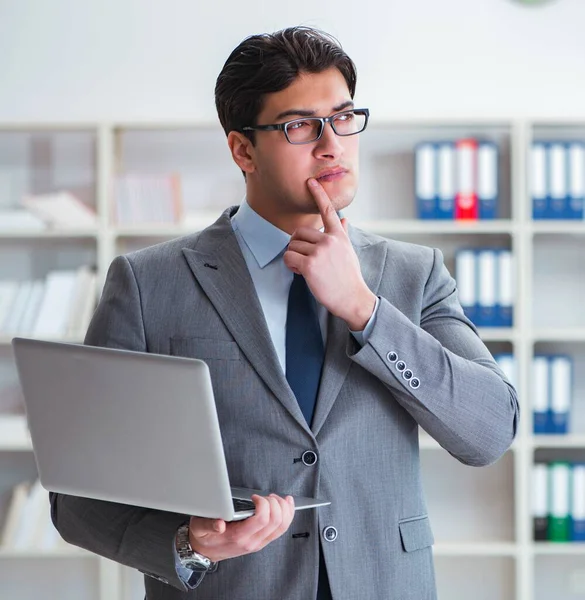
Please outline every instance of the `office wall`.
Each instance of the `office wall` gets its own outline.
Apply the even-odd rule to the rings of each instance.
[[[359,67],[358,101],[371,107],[376,118],[442,116],[539,117],[566,115],[585,118],[585,0],[559,0],[544,8],[524,8],[508,0],[388,0],[376,2],[298,0],[289,4],[258,0],[220,2],[120,0],[0,0],[0,121],[71,120],[215,119],[213,91],[216,76],[232,48],[246,35],[301,23],[318,26],[336,34]]]

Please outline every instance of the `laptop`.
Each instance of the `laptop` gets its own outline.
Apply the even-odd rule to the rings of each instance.
[[[107,348],[21,338],[14,338],[12,342],[18,373],[23,391],[26,411],[41,486],[50,491],[229,521],[244,519],[255,514],[251,494],[267,495],[271,492],[230,486],[208,365],[203,360]],[[331,502],[305,497],[295,497],[295,510],[325,506]]]

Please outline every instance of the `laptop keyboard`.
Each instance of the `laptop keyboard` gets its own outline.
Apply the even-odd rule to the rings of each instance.
[[[253,501],[242,499],[232,498],[235,513],[236,512],[251,510],[255,510],[255,505]]]

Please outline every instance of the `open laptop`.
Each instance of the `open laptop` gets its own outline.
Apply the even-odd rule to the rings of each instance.
[[[209,370],[203,360],[65,343],[16,338],[12,342],[25,405],[40,482],[46,490],[228,521],[245,519],[255,513],[251,494],[268,495],[269,491],[230,487]],[[327,501],[295,496],[296,511],[331,504]]]

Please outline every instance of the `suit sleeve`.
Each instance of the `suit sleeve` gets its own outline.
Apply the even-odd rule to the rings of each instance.
[[[186,515],[55,493],[50,493],[52,521],[62,537],[69,543],[133,568],[184,591],[188,589],[177,573],[173,550],[175,535],[180,525],[190,518]],[[127,258],[122,256],[116,258],[110,267],[102,296],[87,332],[85,340],[85,345],[112,347],[147,352],[139,291],[131,265]]]
[[[443,447],[464,464],[482,466],[495,462],[509,448],[516,434],[519,417],[519,408],[516,390],[506,378],[479,337],[474,326],[465,316],[458,300],[455,282],[444,265],[441,252],[434,249],[433,262],[424,292],[420,326],[416,325],[387,300],[381,297],[375,324],[367,343],[360,349],[350,336],[347,351],[350,358],[381,380],[392,393],[392,397]]]

